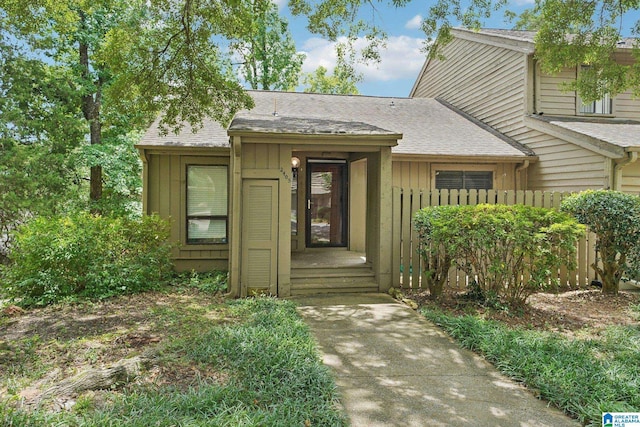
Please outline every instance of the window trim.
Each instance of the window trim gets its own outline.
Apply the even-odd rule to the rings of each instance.
[[[229,175],[230,171],[229,157],[212,157],[184,156],[181,160],[181,206],[180,210],[182,219],[180,222],[180,240],[184,250],[222,250],[229,249],[230,233],[230,200],[231,196],[230,187],[231,184]],[[215,218],[222,218],[226,219],[226,242],[214,243],[190,243],[188,237],[188,222],[191,217],[187,216],[188,166],[224,166],[227,170],[227,216],[215,216]]]
[[[492,188],[485,191],[497,190],[497,166],[488,164],[487,165],[461,164],[433,164],[431,168],[431,190],[438,190],[436,186],[436,174],[440,171],[485,172],[492,172]]]

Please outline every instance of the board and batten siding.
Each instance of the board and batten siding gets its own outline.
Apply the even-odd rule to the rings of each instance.
[[[415,88],[414,97],[431,97],[443,99],[508,136],[524,127],[523,116],[526,106],[527,69],[528,65],[527,55],[521,52],[468,40],[456,38],[441,49],[445,60],[431,59]]]
[[[538,157],[538,161],[530,165],[528,172],[528,189],[533,190],[556,191],[579,191],[591,188],[606,188],[609,184],[609,174],[607,170],[608,161],[604,156],[544,133],[534,130],[530,130],[518,136],[519,141],[534,151]]]
[[[171,221],[170,240],[179,243],[173,250],[172,254],[175,264],[176,270],[181,271],[195,270],[204,271],[215,269],[228,269],[229,244],[205,245],[186,245],[186,164],[229,164],[229,156],[215,156],[164,154],[149,154],[147,158],[148,184],[146,190],[146,214],[157,214],[161,217]]]
[[[495,190],[511,190],[516,189],[516,180],[515,173],[516,163],[464,163],[456,162],[454,158],[448,161],[444,160],[436,162],[420,161],[412,161],[394,160],[392,164],[392,185],[396,187],[434,189],[436,184],[433,181],[433,175],[438,168],[450,170],[452,169],[461,170],[490,170],[494,172],[494,178]]]

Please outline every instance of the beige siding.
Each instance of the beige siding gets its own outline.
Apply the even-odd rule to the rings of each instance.
[[[567,68],[557,74],[552,75],[539,73],[539,82],[537,82],[536,111],[548,115],[567,115],[572,116],[576,115],[576,94],[572,91],[562,91],[562,84],[568,82],[575,80],[576,74],[575,69]]]
[[[626,166],[622,169],[622,191],[638,195],[640,195],[640,160]]]
[[[423,189],[430,188],[431,184],[431,178],[430,163],[426,162],[400,161],[393,161],[392,166],[392,176],[393,186],[397,187],[416,188],[421,188]]]
[[[576,79],[576,69],[565,69],[556,75],[541,74],[538,72],[539,77],[536,89],[536,107],[537,112],[542,112],[546,115],[567,116],[573,116],[577,115],[577,99],[575,91],[562,91],[562,84]],[[613,114],[616,118],[631,119],[640,119],[640,99],[634,98],[630,90],[618,95],[613,98]]]
[[[186,200],[186,177],[185,168],[186,164],[228,164],[229,156],[189,156],[174,154],[149,154],[148,159],[148,185],[146,189],[147,205],[147,214],[156,214],[171,220],[171,240],[180,244],[172,251],[177,270],[189,270],[193,269],[201,271],[228,268],[228,245],[186,245],[186,224],[185,220]]]
[[[517,165],[513,163],[494,163],[480,164],[476,163],[470,164],[460,163],[453,160],[449,162],[445,160],[434,163],[423,161],[406,161],[394,160],[392,168],[393,186],[398,187],[420,189],[430,189],[434,188],[433,175],[437,169],[476,170],[493,170],[495,178],[494,182],[496,190],[512,190],[516,188],[515,169]]]
[[[539,158],[538,162],[534,163],[529,167],[528,182],[528,190],[578,191],[590,188],[601,188],[609,186],[609,177],[606,168],[606,159],[600,155],[549,135],[532,130],[519,135],[519,141],[535,151]]]
[[[455,39],[444,47],[442,52],[446,58],[443,62],[433,58],[415,88],[415,97],[440,97],[509,136],[523,127],[522,119],[526,106],[527,58],[525,54],[503,48],[491,46],[476,42],[459,39]]]
[[[629,119],[640,120],[640,98],[634,98],[629,90],[624,93],[619,95],[614,98],[614,113],[616,117],[620,118]]]

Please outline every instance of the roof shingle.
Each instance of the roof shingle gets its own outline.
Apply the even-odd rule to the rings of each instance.
[[[507,157],[523,157],[532,153],[520,146],[508,143],[493,133],[477,125],[434,99],[414,98],[400,98],[318,94],[287,92],[249,91],[255,102],[254,110],[239,112],[231,125],[232,130],[239,130],[243,126],[248,130],[276,133],[323,134],[331,133],[340,134],[348,133],[361,135],[384,134],[403,134],[397,146],[392,149],[395,154]],[[151,127],[141,142],[140,146],[175,145],[202,147],[228,147],[229,141],[227,130],[215,122],[207,120],[198,134],[185,131],[178,135],[158,136],[157,125]]]

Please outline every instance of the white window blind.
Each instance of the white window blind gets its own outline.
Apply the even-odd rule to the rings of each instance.
[[[601,99],[592,102],[586,103],[580,102],[580,107],[579,112],[582,114],[607,115],[611,115],[613,112],[613,104],[610,96],[607,92]],[[587,65],[581,65],[581,71],[584,72],[588,71],[590,67]]]
[[[187,237],[188,243],[223,243],[227,242],[228,177],[227,166],[189,165],[187,169]]]

